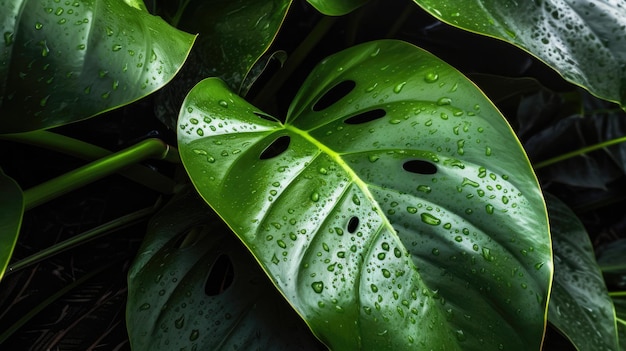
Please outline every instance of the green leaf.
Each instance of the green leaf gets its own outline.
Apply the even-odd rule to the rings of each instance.
[[[320,346],[302,321],[275,289],[253,259],[232,232],[228,230],[193,191],[182,191],[150,221],[147,235],[128,275],[129,291],[127,310],[128,332],[133,350],[232,350],[236,349],[289,350],[320,350]]]
[[[23,193],[18,184],[11,178],[5,175],[0,168],[0,195],[0,280],[1,280],[11,258],[20,230],[24,209]]]
[[[351,12],[361,6],[367,3],[370,0],[306,0],[321,13],[325,15],[332,16],[339,16],[347,14]]]
[[[137,9],[138,1],[93,0],[61,3],[53,0],[36,1],[32,0],[7,1],[0,1],[0,20],[4,41],[0,54],[0,133],[18,132],[48,128],[84,119],[142,98],[166,84],[176,73],[185,60],[194,40],[194,36],[177,30],[158,17],[152,16],[144,9]]]
[[[596,0],[571,1],[567,2],[552,0],[518,1],[438,0],[414,0],[417,4],[442,21],[466,30],[504,40],[521,48],[543,61],[561,74],[566,80],[583,87],[598,97],[626,106],[626,35],[624,31],[626,24],[626,7],[621,0],[600,1]]]
[[[600,270],[596,262],[591,242],[583,225],[577,217],[567,206],[554,196],[546,195],[545,199],[548,207],[553,242],[555,273],[549,307],[549,321],[565,335],[580,351],[613,350],[618,350],[617,331],[615,321],[615,312]]]
[[[195,66],[200,72],[196,73],[194,84],[202,78],[209,76],[218,76],[228,83],[232,89],[241,90],[243,82],[254,64],[265,53],[276,36],[280,27],[291,4],[292,0],[200,0],[190,4],[187,13],[193,14],[182,19],[181,26],[186,31],[200,33],[197,45],[200,64]]]
[[[233,93],[218,79],[203,80],[188,95],[179,118],[178,140],[182,160],[197,190],[245,243],[275,283],[317,335],[331,350],[459,349],[476,350],[488,348],[512,350],[539,349],[545,325],[546,303],[552,273],[551,250],[545,205],[528,160],[506,121],[480,91],[456,70],[425,51],[404,42],[383,40],[359,45],[324,59],[309,76],[291,105],[285,125],[275,121]]]

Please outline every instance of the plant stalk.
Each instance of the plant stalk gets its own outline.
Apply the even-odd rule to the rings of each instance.
[[[147,159],[152,158],[174,161],[178,159],[178,154],[175,148],[171,147],[160,140],[155,138],[151,138],[125,149],[102,158],[65,174],[24,191],[24,201],[26,210],[33,208],[92,182],[117,172],[131,165]]]
[[[613,139],[607,141],[590,146],[579,149],[538,163],[534,165],[534,169],[537,170],[551,165],[574,157],[583,155],[587,153],[625,142],[626,142],[626,137],[621,137]]]
[[[103,236],[132,225],[140,221],[154,213],[158,207],[160,200],[154,205],[123,216],[94,228],[42,250],[15,263],[7,267],[5,276],[9,275],[27,267],[42,261],[60,253]]]
[[[84,160],[91,161],[96,160],[111,155],[111,151],[89,143],[59,134],[42,130],[30,132],[0,135],[0,139],[22,143],[39,147],[58,152]],[[134,164],[117,172],[121,175],[131,180],[141,184],[161,193],[168,194],[172,194],[175,183],[172,179],[147,167],[138,164]],[[174,159],[172,161],[178,163],[180,162]]]

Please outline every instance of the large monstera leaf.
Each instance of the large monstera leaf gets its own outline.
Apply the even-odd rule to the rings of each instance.
[[[509,42],[529,52],[556,70],[567,80],[583,87],[596,96],[619,103],[626,108],[626,17],[626,5],[623,0],[581,0],[577,1],[547,0],[523,1],[499,0],[413,0],[419,5],[436,17],[443,21],[466,30],[493,37]]]
[[[320,346],[297,315],[277,292],[269,280],[255,264],[254,260],[233,234],[190,188],[176,195],[150,222],[147,235],[129,272],[129,294],[127,308],[128,332],[133,350],[230,350],[239,349],[286,350],[319,350]]]
[[[400,349],[467,350],[499,349],[514,350],[539,350],[545,325],[546,303],[552,275],[551,247],[545,206],[535,177],[524,153],[508,124],[485,96],[456,70],[425,51],[404,42],[387,40],[367,43],[342,51],[321,62],[309,76],[290,107],[285,123],[278,122],[234,94],[219,79],[205,79],[188,94],[179,118],[179,144],[182,160],[197,190],[244,242],[280,290],[316,334],[330,349],[396,350]]]
[[[150,15],[141,1],[97,0],[60,2],[56,0],[1,0],[0,5],[0,29],[4,36],[4,42],[0,49],[0,133],[18,132],[48,128],[83,119],[137,100],[160,88],[172,78],[185,60],[193,42],[195,36],[176,30],[158,17]]]
[[[546,200],[548,208],[553,238],[555,271],[553,287],[549,307],[549,320],[556,327],[581,351],[618,350],[617,329],[615,318],[615,311],[599,266],[595,259],[592,244],[583,225],[573,212],[556,197],[546,194]]]

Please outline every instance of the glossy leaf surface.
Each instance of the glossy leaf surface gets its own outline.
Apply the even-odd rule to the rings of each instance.
[[[191,14],[183,19],[180,25],[186,31],[200,34],[197,44],[198,63],[194,70],[201,70],[195,78],[194,84],[204,77],[211,76],[217,76],[225,81],[234,89],[239,91],[248,73],[257,60],[264,54],[273,41],[292,2],[291,0],[213,0],[209,1],[199,0],[190,4],[186,13]]]
[[[11,258],[20,230],[24,209],[23,194],[18,184],[11,178],[5,175],[0,168],[0,195],[0,280],[1,280]]]
[[[612,350],[617,350],[617,331],[615,321],[615,312],[603,278],[595,258],[591,242],[583,225],[573,212],[563,203],[554,196],[546,195],[546,201],[548,206],[553,242],[555,272],[554,281],[549,307],[549,320],[556,327],[581,351]]]
[[[43,129],[83,119],[137,100],[160,88],[174,76],[186,58],[194,39],[192,35],[176,30],[158,17],[152,16],[143,8],[137,8],[138,1],[93,0],[60,3],[52,0],[39,1],[29,0],[1,0],[0,5],[0,30],[5,36],[0,52],[0,132],[5,133]]]
[[[178,195],[154,217],[149,226],[147,235],[129,273],[129,295],[127,307],[128,330],[133,350],[247,350],[251,349],[274,350],[320,350],[320,346],[306,326],[280,295],[233,233],[225,226],[195,193],[188,191]]]
[[[347,14],[368,2],[368,0],[307,0],[311,5],[317,9],[320,13],[331,16],[339,16]]]
[[[493,37],[509,42],[529,52],[556,70],[567,80],[585,88],[598,97],[626,105],[626,33],[624,29],[626,25],[626,4],[620,0],[593,0],[571,1],[549,0],[522,1],[500,0],[413,0],[419,5],[442,21],[466,30]]]
[[[276,121],[228,90],[219,79],[205,79],[190,92],[180,113],[178,134],[181,158],[197,190],[239,236],[279,288],[324,343],[334,350],[360,349],[379,350],[413,349],[480,350],[487,348],[514,350],[540,349],[552,266],[547,216],[539,188],[526,157],[507,123],[480,91],[460,73],[427,52],[401,41],[377,41],[356,46],[329,57],[316,67],[294,99],[285,124]]]

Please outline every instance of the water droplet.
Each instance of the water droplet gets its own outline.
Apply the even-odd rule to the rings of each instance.
[[[313,192],[310,197],[311,201],[316,202],[318,202],[320,198],[320,197],[319,193],[315,192]]]
[[[59,16],[63,14],[64,10],[64,9],[60,7],[56,9],[55,14],[55,15]]]
[[[180,317],[175,320],[175,326],[178,330],[179,329],[183,328],[184,324],[184,315],[181,315]]]
[[[490,204],[487,204],[486,207],[486,212],[489,214],[493,214],[494,212],[494,206]]]
[[[428,213],[425,212],[421,214],[421,219],[424,223],[435,226],[435,225],[439,225],[441,222],[442,221],[438,218]]]
[[[369,155],[368,158],[371,163],[373,163],[377,161],[380,157],[377,155]]]
[[[384,260],[386,256],[386,254],[384,253],[379,253],[377,256],[378,259],[380,260]]]
[[[193,329],[189,337],[189,338],[190,341],[194,341],[198,339],[199,335],[199,330],[195,329]]]
[[[542,268],[544,264],[544,262],[538,262],[540,263],[536,263],[534,266],[536,270],[538,270]]]
[[[357,194],[354,194],[352,197],[352,201],[355,205],[359,206],[361,204],[360,201],[360,200]]]
[[[382,273],[385,278],[389,278],[391,277],[391,273],[390,271],[386,269],[382,269]]]
[[[204,134],[204,133],[203,129],[199,128],[198,129],[197,127],[196,132],[198,136],[203,136]]]
[[[374,90],[378,85],[378,83],[374,83],[373,85],[365,89],[367,90],[364,91],[369,92],[370,92]]]
[[[450,105],[452,102],[453,101],[449,98],[447,97],[443,97],[437,100],[437,105],[442,106]]]
[[[149,303],[145,303],[141,305],[139,309],[143,311],[147,310],[151,307]]]
[[[469,179],[465,177],[464,177],[463,181],[461,185],[462,186],[468,186],[468,185],[476,188],[479,187],[479,184],[476,182]]]
[[[428,83],[432,83],[436,82],[439,78],[438,74],[435,72],[430,72],[425,75],[424,80]]]
[[[440,252],[439,249],[435,248],[434,247],[431,251],[432,254],[436,256],[438,256]]]
[[[5,46],[9,46],[13,43],[14,37],[14,33],[12,32],[6,31],[8,32],[4,32],[4,38]]]
[[[400,93],[407,82],[402,82],[398,84],[393,88],[394,93]]]
[[[40,101],[40,105],[41,107],[45,107],[50,96],[51,95],[47,95],[47,96],[41,99]]]
[[[482,248],[482,255],[485,260],[489,261],[493,261],[494,259],[495,258],[491,255],[490,250],[489,248],[484,248],[486,247]]]
[[[41,41],[40,40],[39,45],[40,45],[42,49],[41,53],[42,57],[46,57],[48,56],[50,51],[47,45],[47,41],[45,40]]]
[[[43,28],[43,24],[39,22],[36,22],[35,27],[37,30],[41,30]]]
[[[278,239],[280,240],[277,240],[277,243],[279,247],[283,248],[283,249],[287,247],[286,243],[282,240]]]
[[[224,100],[219,100],[218,103],[221,107],[226,108],[228,108],[228,102],[227,102]]]
[[[419,185],[416,190],[424,193],[430,193],[431,191],[431,187],[426,185]]]
[[[374,291],[374,293],[378,292],[378,288],[375,284],[371,284],[370,287],[373,293]]]
[[[122,45],[116,44],[115,43],[112,47],[112,51],[116,52],[121,50],[122,49]]]
[[[318,170],[319,172],[319,173],[324,175],[328,174],[328,170],[326,168],[322,167]]]
[[[322,292],[324,288],[324,283],[320,281],[316,282],[313,282],[311,285],[312,288],[315,293],[322,293]]]
[[[407,207],[407,212],[411,214],[413,214],[417,213],[418,209],[415,207]]]

